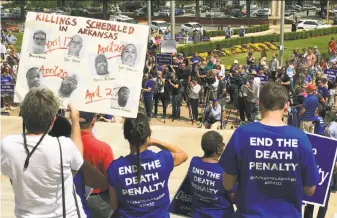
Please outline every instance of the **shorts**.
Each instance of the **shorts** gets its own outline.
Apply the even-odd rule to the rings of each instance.
[[[224,98],[220,98],[219,102],[221,107],[221,110],[224,111],[225,111],[226,99]]]

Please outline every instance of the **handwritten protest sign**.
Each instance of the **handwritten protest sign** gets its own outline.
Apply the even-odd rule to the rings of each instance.
[[[316,190],[314,195],[310,197],[303,195],[303,203],[316,205],[319,206],[324,206],[326,201],[328,191],[330,182],[332,177],[333,170],[337,155],[337,141],[329,138],[311,134],[307,134],[312,145],[313,151],[320,176],[320,180],[318,185],[316,186]],[[191,191],[191,184],[189,180],[188,176],[186,176],[177,192],[174,197],[172,201],[169,209],[170,213],[180,215],[186,217],[191,217],[192,199],[193,194]]]
[[[325,69],[324,72],[325,75],[327,75],[328,79],[334,81],[337,75],[337,70],[327,69]]]
[[[177,52],[176,45],[176,41],[174,40],[165,40],[161,41],[161,53],[175,53]]]
[[[14,101],[21,102],[30,89],[36,87],[47,87],[60,97],[63,107],[71,102],[80,110],[99,113],[111,114],[126,117],[135,117],[138,111],[139,97],[141,90],[141,83],[146,52],[149,26],[78,17],[30,12],[27,15],[23,40],[20,64]]]
[[[14,86],[13,84],[7,85],[5,85],[1,84],[1,95],[13,95],[14,93]]]
[[[156,56],[156,60],[157,64],[173,65],[172,64],[172,55],[168,53],[166,54],[157,54]]]

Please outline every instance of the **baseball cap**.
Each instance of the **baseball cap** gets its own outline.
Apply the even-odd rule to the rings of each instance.
[[[96,115],[95,113],[81,111],[79,112],[80,122],[91,122],[94,118]]]
[[[223,71],[221,70],[218,74],[219,77],[223,77],[224,75]]]
[[[234,60],[233,62],[234,64],[238,64],[238,60]]]
[[[316,89],[315,85],[310,83],[310,85],[309,83],[306,87],[306,89],[313,91]]]
[[[213,103],[220,101],[218,100],[220,99],[217,98],[213,99]]]
[[[317,49],[319,47],[315,46],[314,45],[314,49]]]

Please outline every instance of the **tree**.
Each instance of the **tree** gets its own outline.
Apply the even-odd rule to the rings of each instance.
[[[108,0],[103,0],[103,19],[106,20],[108,19],[107,14],[108,4]]]
[[[25,0],[20,0],[20,17],[21,21],[24,21],[25,19]]]
[[[248,26],[250,26],[250,21],[251,9],[250,11],[251,7],[250,9],[251,1],[252,0],[246,0],[246,14],[248,22]]]
[[[195,15],[196,20],[199,20],[200,18],[200,1],[198,0],[195,1],[196,9],[195,11],[196,15],[195,13],[196,17]]]

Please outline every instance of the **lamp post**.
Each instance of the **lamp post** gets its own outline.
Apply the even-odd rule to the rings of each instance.
[[[284,48],[284,25],[285,9],[285,2],[283,1],[281,1],[281,13],[280,30],[280,66],[283,66],[283,62]]]
[[[148,0],[147,3],[147,10],[148,18],[149,32],[149,38],[151,38],[152,34],[151,24],[152,20],[151,22],[151,15],[152,17],[151,12],[151,0]]]
[[[175,40],[175,0],[171,0],[170,2],[170,6],[171,22],[171,39],[174,40]]]

